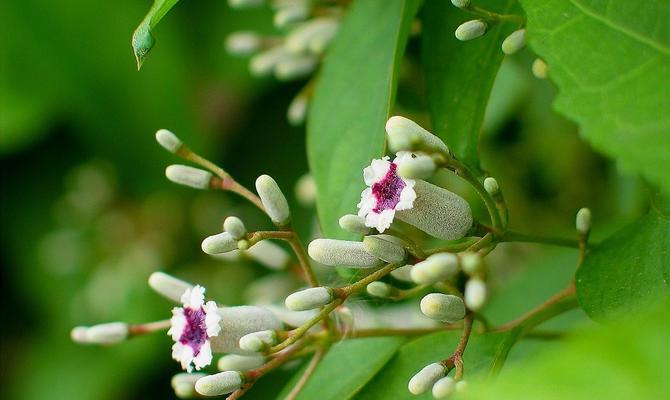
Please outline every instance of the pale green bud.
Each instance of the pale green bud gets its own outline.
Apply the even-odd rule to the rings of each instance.
[[[538,58],[536,59],[535,59],[532,65],[531,69],[534,76],[539,79],[546,79],[548,75],[548,66],[542,59]]]
[[[241,239],[246,236],[247,231],[245,226],[242,220],[234,216],[230,216],[225,219],[223,225],[224,231],[228,232],[233,238],[237,239]]]
[[[580,234],[585,235],[590,231],[591,227],[592,215],[590,209],[586,208],[581,208],[576,215],[576,229]]]
[[[451,0],[452,3],[455,7],[460,8],[467,8],[470,6],[471,2],[471,0]]]
[[[301,311],[314,309],[325,305],[329,303],[334,299],[334,295],[332,289],[327,287],[315,287],[302,290],[294,293],[288,296],[285,301],[285,304],[288,309],[294,311]]]
[[[148,283],[151,288],[160,295],[179,304],[181,302],[181,298],[185,291],[193,288],[193,285],[189,283],[162,272],[153,272],[148,279]]]
[[[308,252],[311,258],[324,265],[333,266],[343,266],[365,268],[372,268],[380,266],[384,263],[378,258],[369,253],[362,242],[350,241],[331,239],[316,239],[311,242],[308,247]]]
[[[498,183],[496,179],[492,177],[486,177],[483,183],[485,189],[488,194],[492,196],[496,196],[499,192],[499,187]]]
[[[166,129],[160,129],[155,133],[156,140],[160,145],[171,153],[175,153],[183,146],[183,142],[172,132]]]
[[[195,388],[196,392],[204,396],[219,396],[233,392],[241,387],[244,382],[245,378],[243,373],[238,371],[225,371],[216,374],[205,376],[197,380],[195,384]]]
[[[425,296],[424,296],[420,303],[420,307],[423,314],[432,319],[449,323],[452,323],[461,320],[465,317],[466,311],[463,300],[457,296],[438,293],[431,293]]]
[[[77,326],[72,329],[70,333],[70,337],[73,342],[83,344],[87,344],[89,343],[87,337],[88,327],[82,326]]]
[[[166,168],[165,175],[171,181],[178,184],[191,187],[197,189],[209,189],[213,174],[207,171],[183,165],[171,165]]]
[[[363,239],[363,243],[367,252],[380,259],[388,263],[392,263],[397,264],[403,262],[407,256],[407,252],[402,246],[398,244],[396,238],[389,235],[370,235],[372,236],[367,236]]]
[[[470,20],[458,26],[455,32],[455,36],[458,40],[462,41],[466,41],[474,39],[480,37],[486,33],[487,28],[487,24],[482,20]]]
[[[182,399],[186,399],[196,397],[197,393],[195,390],[195,384],[197,380],[206,376],[206,374],[202,373],[178,373],[172,377],[171,381],[171,385],[177,397]]]
[[[421,180],[416,180],[414,188],[417,196],[411,209],[396,212],[396,217],[400,220],[410,224],[435,237],[445,240],[454,240],[462,238],[472,228],[473,219],[469,204],[461,197],[445,189]]]
[[[390,273],[392,277],[398,280],[406,282],[414,282],[412,278],[411,277],[411,270],[413,269],[413,265],[407,265],[397,268]]]
[[[228,3],[231,8],[236,9],[245,9],[259,7],[263,5],[265,1],[263,0],[228,0]]]
[[[129,334],[128,325],[123,322],[112,322],[92,326],[87,328],[81,327],[77,327],[72,330],[71,335],[72,338],[80,343],[93,344],[115,344],[127,339]]]
[[[290,220],[290,213],[288,203],[283,193],[273,178],[268,175],[262,175],[257,178],[255,185],[257,192],[268,215],[274,223],[280,226],[286,225]]]
[[[455,392],[457,383],[452,377],[444,377],[439,380],[433,385],[432,392],[434,399],[445,399]]]
[[[237,242],[237,248],[240,250],[247,250],[249,247],[249,241],[242,239]]]
[[[201,245],[202,250],[207,254],[213,255],[217,254],[226,253],[231,251],[237,249],[238,242],[229,232],[223,232],[218,234],[210,236],[204,239]]]
[[[391,116],[387,122],[385,128],[387,133],[389,148],[392,152],[403,151],[421,150],[449,154],[448,146],[436,136],[426,130],[410,119],[400,116]]]
[[[439,363],[433,363],[426,366],[411,378],[408,384],[408,389],[412,394],[417,395],[424,393],[432,388],[436,381],[445,376],[446,371],[445,367]]]
[[[461,256],[461,270],[468,275],[472,276],[477,274],[481,272],[483,268],[483,258],[477,253],[466,253]]]
[[[287,110],[287,119],[290,124],[294,126],[299,126],[303,124],[305,120],[307,115],[309,102],[306,96],[298,94],[291,102]]]
[[[468,385],[467,381],[461,380],[457,382],[455,386],[455,390],[457,393],[461,393],[465,391],[466,390]]]
[[[262,39],[256,32],[250,31],[241,31],[232,33],[226,38],[225,45],[226,49],[230,54],[238,56],[246,56],[254,53],[261,49]]]
[[[282,60],[290,56],[289,54],[283,46],[276,46],[257,54],[252,57],[249,64],[250,71],[252,75],[259,77],[270,75],[274,70],[277,64]]]
[[[440,281],[454,277],[458,272],[459,268],[458,263],[458,258],[456,255],[449,253],[438,253],[428,257],[427,259],[415,265],[414,266],[411,271],[411,276],[414,282],[421,284],[433,284]]]
[[[262,331],[250,333],[242,337],[239,342],[239,347],[243,350],[251,352],[260,352],[278,343],[278,338],[276,332],[272,330],[266,330]]]
[[[239,342],[242,337],[250,333],[268,330],[279,331],[283,329],[283,324],[272,312],[265,308],[256,306],[237,306],[235,307],[225,307],[219,308],[219,314],[222,318],[220,323],[221,329],[219,335],[210,337],[211,348],[213,353],[229,353],[249,355],[253,353],[239,347]]]
[[[282,29],[288,26],[297,22],[303,21],[309,18],[311,10],[309,6],[305,4],[298,4],[294,5],[283,7],[276,12],[273,19],[273,23],[276,28]]]
[[[369,295],[376,297],[383,298],[387,298],[391,297],[398,292],[398,289],[386,283],[379,281],[374,281],[367,285],[366,290]]]
[[[307,76],[313,72],[318,64],[318,60],[316,57],[309,55],[293,55],[295,56],[288,57],[278,62],[275,68],[275,76],[278,80],[287,81],[303,78]]]
[[[291,256],[285,249],[269,240],[263,240],[255,244],[250,248],[246,252],[251,258],[266,267],[275,270],[281,270],[286,268],[291,260]]]
[[[321,54],[335,35],[339,27],[339,21],[329,18],[319,18],[310,21],[298,27],[290,32],[287,36],[285,44],[287,50],[295,54],[303,54],[309,52],[316,54]]]
[[[515,31],[505,38],[501,46],[502,50],[505,54],[511,55],[516,53],[524,47],[526,43],[525,37],[526,31],[525,29],[520,29]]]
[[[352,233],[361,234],[365,235],[369,233],[371,229],[365,225],[365,218],[352,214],[348,214],[343,216],[339,220],[339,224],[341,228],[347,231]]]
[[[266,358],[261,355],[245,355],[229,354],[219,358],[217,365],[217,368],[221,371],[235,370],[240,371],[247,371],[255,369],[265,364]]]
[[[398,169],[398,174],[402,177],[408,179],[426,179],[431,177],[434,173],[436,169],[436,164],[432,157],[424,154],[413,154],[413,157],[402,163]]]
[[[464,297],[465,303],[470,310],[476,311],[480,310],[486,302],[487,296],[487,289],[486,285],[484,281],[478,278],[472,278],[467,281],[465,286]]]

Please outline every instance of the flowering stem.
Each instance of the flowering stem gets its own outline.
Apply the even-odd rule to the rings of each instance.
[[[479,241],[482,238],[476,237],[471,237],[473,238],[468,238],[457,243],[449,244],[425,251],[426,255],[430,255],[443,252],[448,252],[453,253],[465,250],[466,249]]]
[[[310,263],[309,258],[301,241],[295,231],[291,231],[291,236],[287,240],[299,261],[301,267],[304,274],[305,278],[312,287],[319,286],[319,282],[312,268]]]
[[[129,336],[136,336],[154,332],[156,331],[169,329],[171,321],[169,320],[164,320],[153,322],[141,324],[134,325],[130,325],[128,329]]]
[[[447,359],[442,361],[442,364],[449,370],[455,367],[456,371],[454,377],[455,380],[459,380],[463,377],[464,370],[462,357],[464,353],[471,335],[474,317],[473,313],[469,312],[464,319],[462,335],[456,348],[452,355]]]
[[[343,303],[344,299],[338,298],[322,308],[319,313],[306,323],[299,327],[289,333],[289,337],[285,340],[269,349],[269,353],[275,353],[284,349],[297,341],[304,336],[305,333],[313,326],[325,318],[338,306]]]
[[[310,377],[312,376],[318,365],[328,351],[328,348],[318,348],[315,352],[313,356],[299,380],[286,397],[285,400],[295,400],[301,391],[307,383]]]
[[[379,337],[377,336],[401,336],[406,337],[417,336],[421,336],[447,330],[454,330],[462,328],[462,324],[458,323],[459,324],[452,324],[431,328],[400,329],[388,328],[381,328],[365,329],[352,332],[350,335],[345,335],[341,334],[338,338],[339,339],[345,336],[352,338]]]
[[[500,240],[502,242],[518,242],[539,243],[573,248],[581,246],[580,245],[579,241],[572,239],[565,238],[547,237],[543,237],[519,233],[511,231],[507,231]]]
[[[491,196],[485,189],[483,185],[470,171],[466,166],[455,160],[455,172],[471,185],[477,192],[484,203],[490,216],[493,227],[494,234],[499,234],[503,228],[501,220],[496,203]]]
[[[502,332],[509,331],[513,329],[522,328],[522,333],[526,333],[539,324],[553,317],[576,307],[577,303],[575,295],[575,287],[573,282],[570,285],[541,304],[532,310],[513,320],[494,329],[495,332]]]
[[[363,289],[370,283],[380,279],[388,274],[395,269],[400,266],[397,264],[389,264],[384,267],[378,270],[356,282],[347,286],[340,288],[335,289],[336,294],[343,300],[350,296],[352,294]]]
[[[500,21],[505,22],[513,22],[518,23],[521,25],[525,24],[525,18],[521,16],[512,14],[499,14],[471,4],[463,10],[470,12],[470,13],[484,18],[491,22],[496,22]]]

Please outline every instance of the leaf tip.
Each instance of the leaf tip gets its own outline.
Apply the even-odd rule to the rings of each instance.
[[[155,40],[149,31],[148,27],[143,24],[137,28],[133,34],[132,38],[131,43],[136,60],[138,70],[140,70],[146,57],[149,52],[153,47],[155,43]]]

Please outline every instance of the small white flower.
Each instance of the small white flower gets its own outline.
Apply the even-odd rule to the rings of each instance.
[[[414,188],[415,180],[401,178],[397,172],[399,166],[413,157],[411,152],[398,152],[392,163],[388,157],[373,160],[370,166],[366,167],[363,172],[365,182],[368,187],[361,193],[361,200],[358,206],[359,210],[358,215],[365,218],[365,226],[376,228],[380,233],[389,228],[395,216],[396,211],[412,209],[416,195]]]
[[[212,362],[212,351],[209,338],[219,335],[221,317],[218,312],[218,307],[214,301],[203,302],[205,289],[201,286],[197,285],[191,289],[186,290],[180,299],[184,307],[176,307],[172,309],[171,327],[167,332],[175,342],[172,348],[172,357],[181,363],[182,368],[190,372],[194,369],[199,370]]]

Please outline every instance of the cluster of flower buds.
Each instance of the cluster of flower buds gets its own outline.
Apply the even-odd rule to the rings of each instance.
[[[254,31],[241,31],[230,34],[226,40],[226,47],[229,53],[238,56],[251,56],[249,67],[252,74],[259,77],[274,75],[278,80],[286,81],[306,78],[316,70],[326,50],[338,31],[344,8],[332,2],[307,0],[273,0],[270,5],[274,11],[273,23],[279,34],[275,36],[264,36]],[[287,116],[290,123],[298,125],[304,121],[311,93],[311,87],[309,83],[294,99],[288,109]],[[246,8],[263,6],[265,1],[253,0],[228,0],[232,8]]]
[[[454,393],[463,392],[467,384],[466,381],[456,379],[447,375],[449,369],[442,363],[435,362],[426,366],[411,378],[408,385],[408,390],[415,395],[420,395],[432,389],[432,394],[435,399],[445,399],[449,397]]]

